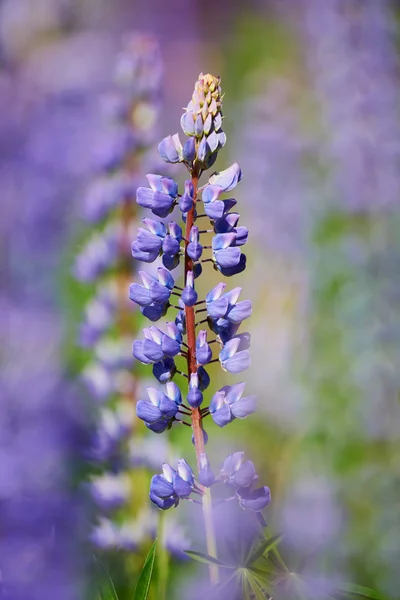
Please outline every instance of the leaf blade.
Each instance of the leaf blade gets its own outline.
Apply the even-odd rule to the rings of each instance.
[[[134,594],[133,600],[147,600],[151,580],[154,567],[155,558],[157,545],[157,538],[152,545],[147,555],[143,566],[138,579]]]
[[[233,565],[225,563],[209,555],[201,552],[186,550],[185,553],[194,560],[203,564],[211,565],[209,564],[215,564],[221,567],[231,569],[237,568]]]

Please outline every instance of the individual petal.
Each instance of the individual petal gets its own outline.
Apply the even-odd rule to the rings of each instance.
[[[178,410],[178,407],[176,403],[165,395],[166,394],[163,394],[161,399],[160,406],[160,410],[162,415],[165,419],[170,420],[174,419],[175,416]]]
[[[196,408],[200,406],[203,400],[203,396],[198,386],[198,373],[192,373],[190,377],[189,390],[187,396],[187,400],[190,405],[194,408]]]
[[[162,343],[161,346],[163,354],[167,357],[171,357],[171,358],[179,354],[181,347],[181,343],[176,340],[164,334],[162,339]]]
[[[152,301],[157,304],[162,304],[166,303],[170,299],[171,291],[166,287],[160,283],[153,281],[150,286],[149,290]]]
[[[180,477],[184,480],[192,485],[193,485],[194,481],[194,475],[192,470],[188,463],[183,459],[179,459],[178,462],[177,467],[177,471]]]
[[[155,433],[159,434],[162,433],[171,427],[171,421],[168,420],[162,417],[161,419],[153,423],[145,422],[146,427]]]
[[[205,369],[203,368],[205,367],[200,366],[197,371],[198,377],[198,383],[200,391],[204,391],[209,387],[210,383],[210,379],[209,375]]]
[[[139,187],[137,190],[136,196],[136,200],[139,205],[145,208],[147,208],[152,209],[152,208],[154,204],[154,198],[155,192],[152,190],[148,188],[143,187]]]
[[[211,202],[207,204],[204,204],[204,206],[205,212],[210,219],[213,220],[220,218],[223,216],[225,209],[225,205],[223,201],[217,200],[215,202]]]
[[[207,304],[207,314],[213,319],[218,319],[224,317],[228,309],[228,305],[229,305],[227,297],[222,297],[218,299]]]
[[[168,255],[173,256],[179,253],[180,249],[180,245],[179,241],[174,238],[170,235],[167,235],[163,241],[162,242],[162,252]]]
[[[228,424],[233,420],[230,406],[225,403],[222,407],[211,413],[212,418],[217,425],[222,428]]]
[[[236,304],[232,309],[227,312],[226,318],[231,322],[235,324],[240,324],[242,321],[251,316],[252,312],[252,305],[251,301],[247,300],[246,301],[242,301]]]
[[[144,421],[148,423],[154,423],[158,421],[162,416],[162,414],[159,407],[155,406],[150,402],[146,400],[138,400],[136,407],[136,413],[139,418]]]
[[[256,411],[256,396],[252,395],[240,399],[234,402],[231,406],[231,411],[234,417],[243,419]]]
[[[174,288],[175,283],[173,278],[170,272],[162,267],[158,267],[157,272],[158,281],[164,286],[170,290]]]
[[[161,157],[165,162],[170,163],[179,163],[183,159],[182,148],[178,136],[178,139],[174,136],[169,135],[162,140],[158,146],[158,150]]]
[[[226,284],[222,282],[218,283],[210,292],[209,291],[206,297],[206,302],[208,303],[213,301],[216,300],[221,297],[226,288]]]
[[[221,194],[221,190],[220,186],[206,185],[203,190],[202,195],[202,200],[204,204],[208,204],[217,201],[220,194]]]
[[[210,464],[208,458],[206,454],[201,454],[199,459],[200,465],[198,476],[198,480],[203,486],[207,487],[211,487],[215,480],[214,472],[211,469]]]
[[[132,255],[135,259],[148,263],[154,262],[157,258],[159,256],[159,252],[158,250],[154,250],[150,252],[140,250],[137,241],[134,241],[131,247]]]
[[[214,229],[215,233],[226,233],[232,231],[235,227],[238,221],[240,215],[236,213],[229,213],[224,215],[220,218],[215,220],[214,225]]]
[[[175,199],[168,194],[163,192],[154,192],[153,201],[151,207],[149,207],[153,213],[161,218],[167,217],[169,213],[173,210]]]
[[[166,393],[170,400],[174,401],[177,406],[179,406],[182,402],[182,398],[180,388],[173,382],[171,381],[166,383]]]
[[[212,240],[212,247],[214,252],[229,248],[235,240],[236,236],[235,232],[227,232],[229,233],[219,234],[215,235]]]
[[[188,498],[190,495],[193,489],[193,485],[183,479],[178,475],[175,475],[173,486],[174,490],[174,492],[178,497],[179,498]]]
[[[247,460],[241,464],[241,465],[231,477],[231,482],[237,487],[241,488],[250,486],[257,477],[254,465],[251,460]]]
[[[270,503],[271,499],[271,494],[270,489],[266,486],[264,486],[259,488],[251,490],[243,489],[237,491],[237,495],[239,500],[239,504],[243,509],[258,512],[262,510]]]
[[[168,305],[163,305],[152,303],[151,305],[140,308],[142,314],[151,321],[154,322],[158,321],[165,313]]]
[[[196,155],[196,141],[194,137],[190,137],[186,142],[184,145],[183,150],[183,157],[184,161],[188,162],[192,162],[195,159]]]
[[[160,345],[153,341],[148,339],[145,339],[142,344],[143,353],[152,363],[160,361],[164,358],[164,354]]]
[[[235,275],[244,271],[246,267],[246,257],[247,256],[242,253],[240,256],[240,260],[236,266],[228,267],[222,267],[221,265],[217,265],[219,270],[224,276],[229,277]]]
[[[133,344],[133,356],[138,360],[144,364],[151,364],[153,361],[146,356],[143,351],[143,342],[138,340],[135,340]]]
[[[152,299],[149,290],[143,286],[136,283],[132,283],[129,288],[129,298],[140,306],[148,306],[152,303]]]
[[[221,470],[221,474],[229,478],[233,476],[240,467],[243,461],[244,456],[244,452],[236,452],[231,454],[225,459]]]
[[[195,122],[193,112],[189,111],[189,112],[184,113],[181,118],[180,122],[182,129],[187,136],[194,136],[195,132]]]
[[[150,487],[151,492],[161,498],[168,498],[174,494],[173,484],[166,479],[163,475],[154,475],[151,480]]]
[[[222,365],[222,369],[233,374],[238,374],[249,368],[251,364],[250,354],[249,350],[243,350],[245,351],[238,352],[231,358],[225,361]]]
[[[236,234],[235,246],[241,246],[245,244],[247,242],[249,233],[247,228],[243,226],[240,226],[235,228]]]
[[[232,190],[237,184],[241,180],[242,174],[239,164],[235,162],[231,166],[224,170],[211,176],[209,180],[209,184],[219,186],[225,192]],[[222,140],[221,139],[221,145],[223,145]]]
[[[232,404],[236,402],[242,397],[245,387],[246,383],[244,382],[240,382],[235,384],[234,383],[231,387],[227,386],[226,387],[225,389],[226,393],[226,399],[228,403],[232,405]]]
[[[137,247],[144,252],[152,252],[157,251],[157,253],[160,251],[163,243],[163,238],[148,231],[143,228],[139,228],[136,241],[137,243]]]
[[[169,195],[170,197],[175,199],[178,193],[178,184],[176,183],[174,179],[167,177],[162,176],[160,180],[161,187],[163,192]]]
[[[162,510],[166,510],[170,508],[174,505],[176,505],[176,500],[174,497],[166,498],[161,498],[152,492],[151,490],[149,495],[150,499],[156,506]]]
[[[153,374],[157,380],[161,383],[166,383],[172,379],[176,372],[176,367],[173,358],[166,358],[164,360],[154,364],[152,370]]]

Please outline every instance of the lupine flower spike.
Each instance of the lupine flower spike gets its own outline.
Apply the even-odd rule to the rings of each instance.
[[[94,154],[94,178],[88,189],[83,205],[85,220],[96,229],[76,260],[75,275],[82,283],[95,285],[95,291],[85,310],[85,318],[80,329],[80,344],[87,352],[89,359],[83,373],[83,378],[92,396],[102,403],[89,459],[96,464],[98,472],[87,486],[101,514],[91,536],[95,545],[104,549],[119,548],[131,549],[141,543],[137,530],[133,538],[127,534],[126,523],[118,524],[110,520],[114,512],[131,502],[131,480],[126,471],[129,466],[126,458],[135,415],[134,407],[137,383],[129,357],[134,324],[131,304],[126,296],[126,289],[131,279],[132,271],[130,252],[133,224],[137,222],[137,207],[135,200],[139,171],[155,162],[149,151],[155,140],[155,127],[159,105],[161,78],[161,64],[158,46],[152,38],[138,34],[127,36],[122,50],[117,59],[113,87],[102,99],[101,107],[104,124],[104,137],[96,147]],[[141,408],[152,430],[159,431],[167,427],[178,409],[180,397],[172,386],[158,401],[157,391],[149,392],[150,402],[139,404],[138,413]],[[167,356],[174,356],[174,349],[179,348],[174,329],[162,335],[156,328],[149,328],[145,334],[145,340],[136,351],[139,361],[152,363],[155,356],[159,361],[165,351]],[[144,226],[139,232],[136,253],[146,263],[157,256],[169,234],[161,223],[144,218]],[[137,286],[136,298],[151,313],[151,305],[154,301],[158,307],[169,298],[165,285],[171,276],[165,269],[156,279],[143,274],[143,286]],[[143,529],[143,535],[149,534]]]
[[[137,203],[150,210],[153,216],[143,220],[147,229],[140,228],[131,248],[134,258],[150,263],[161,257],[163,266],[159,266],[155,276],[140,270],[141,284],[133,283],[130,287],[130,298],[138,304],[143,315],[154,323],[166,315],[169,320],[165,327],[150,326],[144,330],[144,339],[134,341],[133,353],[137,360],[153,366],[153,373],[160,383],[166,383],[165,393],[153,388],[148,388],[148,397],[137,403],[137,414],[153,432],[161,433],[180,421],[191,425],[197,460],[197,480],[184,458],[179,461],[176,469],[168,464],[163,464],[163,474],[153,476],[149,497],[159,508],[165,510],[197,495],[202,500],[208,553],[216,557],[216,542],[212,526],[210,485],[220,484],[229,487],[231,499],[236,499],[243,509],[259,513],[270,501],[269,488],[256,486],[257,477],[253,463],[245,460],[241,451],[227,457],[216,477],[211,469],[205,449],[207,438],[202,422],[209,414],[219,427],[224,427],[236,418],[243,419],[255,411],[254,396],[244,396],[244,382],[224,387],[214,393],[209,407],[203,407],[203,392],[211,383],[205,366],[213,362],[219,362],[223,370],[237,375],[250,366],[250,334],[238,332],[242,322],[251,315],[251,301],[238,299],[243,288],[237,287],[226,291],[226,283],[220,282],[201,300],[196,290],[196,279],[205,273],[209,264],[224,277],[231,277],[242,272],[246,266],[246,255],[241,251],[248,239],[248,229],[239,224],[240,214],[232,212],[237,200],[224,196],[236,187],[243,175],[237,162],[223,171],[213,173],[200,188],[199,181],[204,172],[211,168],[227,139],[223,131],[222,98],[220,79],[209,74],[200,74],[191,99],[181,119],[181,126],[187,139],[182,142],[178,133],[163,138],[158,147],[161,158],[168,163],[182,163],[189,173],[181,194],[175,180],[159,175],[147,174],[150,187],[138,187]],[[181,209],[182,227],[174,221],[167,224],[152,217],[165,218],[177,208]],[[179,266],[182,258],[182,284],[177,286],[177,277],[169,272]],[[186,380],[187,392],[182,394],[174,381],[182,375]],[[215,232],[211,246],[205,246],[201,238],[204,232]],[[205,228],[197,223],[202,218],[208,219],[211,225]],[[214,564],[210,572],[215,583],[219,577]],[[187,365],[183,368],[177,363],[183,359]]]

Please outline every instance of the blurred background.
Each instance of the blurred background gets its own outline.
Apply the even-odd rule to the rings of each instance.
[[[212,423],[208,429],[210,459],[218,465],[228,452],[244,448],[273,494],[266,518],[274,532],[286,531],[286,550],[294,565],[325,581],[345,580],[374,587],[387,599],[400,598],[400,467],[400,240],[399,3],[386,0],[256,0],[250,1],[168,0],[0,0],[0,182],[2,211],[0,221],[0,335],[0,598],[16,600],[97,598],[99,575],[91,542],[100,547],[122,600],[132,598],[138,561],[147,547],[135,528],[120,529],[126,542],[116,541],[112,518],[103,519],[88,492],[88,481],[100,472],[87,460],[93,425],[99,417],[99,403],[80,382],[88,357],[76,342],[89,292],[72,276],[75,257],[91,229],[82,217],[82,199],[93,172],[93,160],[105,122],[98,103],[113,82],[115,62],[127,33],[151,34],[159,44],[163,75],[160,80],[155,141],[180,129],[179,120],[200,71],[221,75],[227,143],[216,164],[219,171],[237,160],[243,169],[243,179],[236,192],[242,222],[250,229],[247,270],[233,281],[254,304],[248,328],[252,335],[252,367],[244,376],[249,390],[258,396],[258,415],[219,431]],[[143,455],[154,457],[150,472],[140,462],[138,449],[130,459],[141,469],[127,473],[132,494],[146,509],[148,480],[166,455],[185,456],[194,464],[194,452],[186,432],[175,428],[168,434],[169,446],[139,430]],[[191,510],[176,512],[170,525],[169,598],[184,598],[195,566],[182,560],[182,549],[201,548],[201,535],[193,534]],[[130,502],[122,504],[116,522],[129,522]],[[213,373],[213,390],[227,382],[217,368]],[[145,369],[136,376],[150,377]]]

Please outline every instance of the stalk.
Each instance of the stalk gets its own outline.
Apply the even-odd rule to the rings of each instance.
[[[217,558],[217,547],[212,515],[212,505],[211,492],[209,488],[203,488],[202,507],[205,531],[207,551],[210,556]],[[196,331],[194,306],[189,307],[185,306],[186,325],[187,335],[187,362],[188,380],[190,380],[190,375],[197,372],[196,353]],[[195,221],[195,210],[199,175],[194,167],[192,174],[192,182],[194,189],[193,202],[193,206],[187,214],[186,222],[185,237],[184,281],[186,282],[186,277],[188,272],[193,270],[193,260],[188,256],[187,249],[191,229]],[[199,408],[191,408],[191,419],[198,471],[201,467],[201,456],[205,454],[204,437],[202,423],[202,416]],[[217,584],[219,580],[218,566],[215,564],[209,565],[210,577],[211,584]]]

